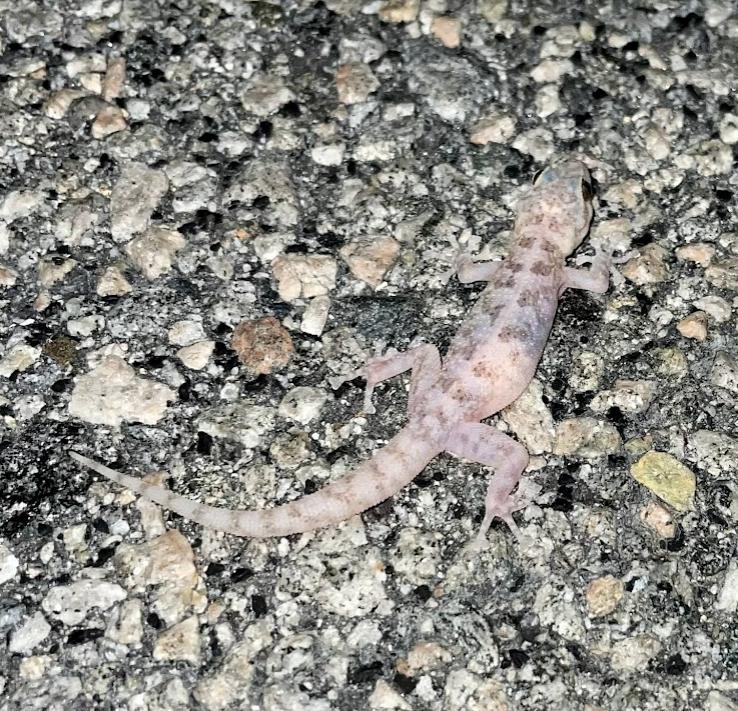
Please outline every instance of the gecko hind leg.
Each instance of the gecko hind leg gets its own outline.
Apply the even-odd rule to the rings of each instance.
[[[410,410],[418,393],[423,391],[437,376],[440,370],[440,358],[437,348],[431,344],[422,344],[403,352],[391,351],[382,356],[372,359],[362,367],[353,373],[348,375],[344,380],[350,380],[356,377],[364,377],[366,382],[363,411],[371,414],[376,412],[371,400],[376,385],[408,370],[412,370],[409,403]]]
[[[493,427],[478,423],[463,423],[454,428],[448,435],[446,450],[453,455],[489,466],[495,470],[489,482],[485,502],[486,512],[479,531],[472,545],[474,551],[482,548],[488,529],[494,518],[501,518],[516,537],[520,539],[520,532],[511,514],[526,507],[533,499],[540,489],[535,485],[527,485],[523,491],[520,486],[514,494],[513,489],[520,483],[522,474],[529,461],[529,454],[523,445]]]

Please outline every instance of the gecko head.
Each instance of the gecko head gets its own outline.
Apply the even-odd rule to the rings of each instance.
[[[568,160],[546,168],[536,175],[530,192],[526,198],[524,208],[518,207],[518,215],[529,225],[545,230],[544,238],[556,244],[564,255],[569,255],[577,248],[587,234],[592,216],[592,186],[589,172],[583,164],[575,160]]]

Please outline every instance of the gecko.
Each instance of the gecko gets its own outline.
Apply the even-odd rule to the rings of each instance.
[[[106,466],[73,451],[69,455],[79,463],[134,492],[204,526],[239,536],[258,537],[284,536],[333,525],[374,506],[398,492],[443,451],[492,469],[485,497],[485,515],[473,544],[482,546],[491,522],[499,517],[518,538],[521,534],[512,515],[529,505],[540,489],[519,485],[530,458],[522,443],[483,421],[515,401],[532,381],[554,321],[558,302],[564,291],[570,288],[602,293],[608,291],[611,260],[610,250],[596,246],[594,256],[579,258],[577,265],[590,263],[588,270],[567,266],[565,261],[585,239],[593,215],[590,173],[581,162],[571,159],[544,168],[517,204],[513,235],[506,257],[502,261],[476,262],[467,254],[457,256],[454,269],[461,283],[486,282],[486,286],[451,341],[443,361],[435,345],[424,343],[403,352],[391,352],[368,361],[362,368],[342,379],[365,378],[364,411],[372,413],[372,393],[377,384],[410,370],[407,424],[370,458],[339,479],[300,499],[265,510],[236,510],[205,505]]]

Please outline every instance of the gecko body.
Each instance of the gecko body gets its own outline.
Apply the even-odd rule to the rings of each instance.
[[[493,468],[485,499],[486,513],[475,543],[480,545],[493,518],[502,518],[516,535],[519,531],[511,515],[529,504],[531,495],[514,491],[528,463],[528,454],[522,444],[495,428],[480,422],[518,399],[533,378],[551,329],[560,296],[567,287],[604,293],[608,289],[610,258],[606,252],[596,252],[587,271],[565,266],[565,260],[585,238],[592,217],[591,190],[588,171],[581,163],[571,160],[544,169],[518,204],[513,240],[506,258],[499,262],[475,263],[467,257],[457,259],[456,270],[461,282],[487,281],[486,287],[451,342],[443,362],[435,346],[427,344],[374,359],[346,379],[362,376],[366,379],[365,411],[372,412],[371,397],[375,384],[411,369],[407,424],[387,444],[345,476],[315,492],[289,503],[262,511],[234,510],[204,505],[134,477],[112,470],[74,451],[70,456],[98,473],[159,504],[205,526],[243,536],[263,537],[288,535],[338,523],[387,499],[412,480],[436,455],[444,451]]]

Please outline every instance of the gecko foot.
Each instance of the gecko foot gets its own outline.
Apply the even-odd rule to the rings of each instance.
[[[331,379],[331,383],[335,389],[344,382],[359,377],[364,378],[366,382],[364,395],[363,412],[367,414],[373,414],[376,410],[372,403],[372,395],[376,385],[408,370],[412,370],[410,393],[410,405],[412,409],[414,395],[423,391],[437,378],[440,368],[440,357],[435,346],[428,344],[419,344],[404,352],[399,352],[393,348],[388,349],[384,355],[376,356],[359,369],[342,377]]]
[[[374,387],[374,383],[370,383],[366,371],[366,366],[342,376],[331,378],[329,382],[334,390],[339,388],[345,383],[361,377],[367,379],[367,384],[365,387],[362,411],[366,414],[374,414],[376,411],[372,402],[372,398]]]
[[[516,538],[520,542],[522,535],[520,530],[513,518],[512,514],[525,508],[532,502],[541,490],[539,485],[528,479],[521,479],[517,489],[514,493],[501,495],[492,489],[487,495],[485,516],[472,545],[473,549],[478,551],[482,549],[486,542],[486,534],[493,520],[498,517],[505,523]]]
[[[345,375],[330,378],[329,382],[332,388],[336,390],[341,387],[344,383],[349,382],[359,377],[366,378],[365,368],[361,368]],[[373,385],[367,383],[364,394],[363,406],[362,411],[367,414],[375,414],[375,409],[372,403]]]
[[[589,265],[593,265],[595,268],[600,267],[605,267],[609,270],[613,260],[611,248],[607,247],[596,247],[594,254],[579,254],[574,259],[574,263],[579,267]]]

